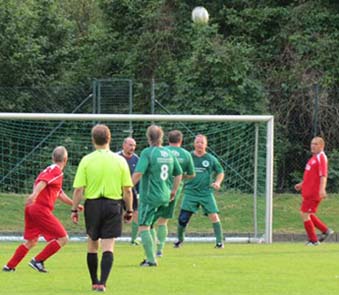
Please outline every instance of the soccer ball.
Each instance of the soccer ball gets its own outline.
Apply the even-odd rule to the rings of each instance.
[[[200,6],[196,6],[192,11],[192,19],[194,23],[201,24],[207,24],[209,19],[209,15],[207,10],[204,7]]]

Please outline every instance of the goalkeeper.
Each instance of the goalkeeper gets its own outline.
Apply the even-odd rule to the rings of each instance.
[[[224,177],[224,171],[218,160],[212,155],[206,151],[207,147],[207,136],[200,134],[195,137],[194,144],[194,150],[191,154],[194,162],[196,176],[192,179],[188,180],[184,189],[184,195],[178,220],[178,227],[177,234],[178,240],[174,243],[174,247],[177,248],[181,246],[184,240],[184,235],[186,227],[193,213],[196,213],[200,206],[201,206],[205,215],[207,215],[212,223],[214,232],[216,239],[216,244],[215,248],[224,248],[222,228],[218,213],[218,209],[214,195],[212,190],[219,190]],[[214,182],[212,179],[215,173],[216,174]]]

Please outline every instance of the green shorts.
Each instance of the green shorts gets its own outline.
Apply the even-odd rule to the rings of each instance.
[[[166,206],[155,207],[149,204],[141,202],[139,202],[138,215],[138,222],[139,226],[151,226],[159,217],[158,212],[162,212],[166,208],[168,207]]]
[[[175,199],[169,203],[167,207],[163,206],[158,211],[156,217],[156,219],[160,218],[171,219],[174,217],[174,212],[181,195],[181,188],[177,193]]]
[[[184,193],[184,197],[182,203],[181,209],[195,213],[199,210],[199,209],[201,205],[204,214],[209,215],[207,214],[217,213],[219,212],[214,195],[213,194],[209,194],[202,196],[193,196],[185,194]]]

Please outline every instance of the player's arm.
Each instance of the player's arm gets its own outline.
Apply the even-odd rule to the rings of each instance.
[[[183,180],[190,179],[194,178],[196,176],[195,171],[193,160],[191,155],[189,153],[188,155],[188,163],[187,168],[182,178]]]
[[[211,185],[215,190],[219,190],[221,186],[221,184],[224,178],[224,173],[220,173],[216,175],[216,179],[215,180]]]
[[[123,198],[126,210],[126,214],[125,212],[124,217],[125,222],[129,223],[132,219],[133,215],[133,196],[131,187],[123,187]]]
[[[59,199],[64,203],[68,205],[73,206],[73,200],[67,196],[67,194],[62,190],[61,190],[58,196],[58,200]],[[83,209],[83,207],[80,203],[77,207],[77,210],[82,211]]]
[[[319,194],[320,198],[324,198],[326,197],[326,193],[327,177],[325,176],[321,176],[320,179],[320,185]]]
[[[140,172],[134,172],[132,176],[132,181],[134,186],[135,184],[136,186],[137,182],[138,184],[143,174]]]
[[[178,161],[175,157],[173,157],[174,161],[173,172],[173,177],[174,175],[172,189],[170,195],[170,201],[172,201],[174,200],[179,187],[182,179],[182,176],[183,172],[181,167]]]
[[[300,191],[302,188],[302,183],[304,182],[299,182],[301,183],[297,183],[294,188],[295,188],[296,191]]]
[[[78,222],[78,206],[79,206],[84,194],[84,187],[78,187],[80,188],[75,188],[73,194],[73,201],[71,213],[71,218],[73,222],[73,223],[77,224]]]
[[[176,176],[175,176],[173,180],[173,184],[170,196],[170,201],[174,200],[175,197],[177,192],[182,179],[182,175],[181,174]]]
[[[26,205],[28,205],[34,203],[37,197],[43,189],[47,186],[47,182],[43,181],[39,181],[34,187],[33,191],[26,200]]]

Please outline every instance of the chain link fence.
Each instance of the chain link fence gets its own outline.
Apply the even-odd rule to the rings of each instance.
[[[312,137],[316,135],[324,136],[327,144],[326,149],[330,165],[328,187],[328,192],[339,192],[339,88],[324,89],[318,85],[294,89],[282,85],[279,89],[271,89],[265,90],[265,96],[268,103],[268,113],[275,116],[275,181],[274,188],[275,192],[293,192],[294,184],[301,179],[306,161],[310,157],[309,146]],[[160,114],[192,114],[192,109],[178,108],[171,99],[175,93],[175,87],[163,81],[148,79],[138,81],[118,78],[120,79],[95,79],[91,85],[67,87],[37,87],[33,88],[23,87],[0,87],[0,112],[66,113],[89,113]],[[228,110],[228,114],[239,114],[238,109]],[[206,109],[205,114],[209,114],[209,105],[201,106]],[[134,128],[130,125],[129,130]]]

